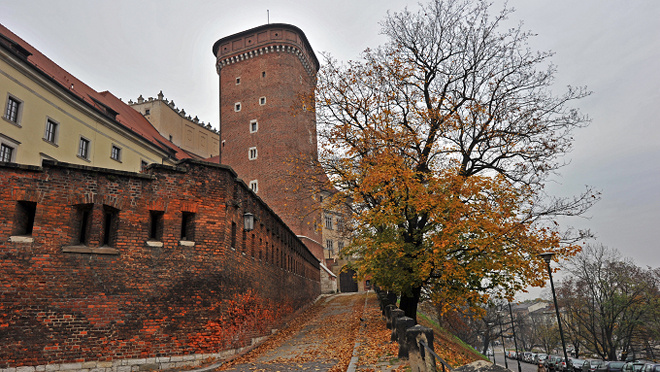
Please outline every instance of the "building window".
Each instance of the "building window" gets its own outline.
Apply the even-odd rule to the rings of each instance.
[[[5,162],[10,162],[13,160],[14,154],[14,148],[4,143],[3,143],[1,144],[0,145],[0,161]]]
[[[344,242],[342,241],[338,241],[337,245],[338,249],[338,251],[340,254],[343,249],[344,247]]]
[[[182,212],[181,231],[181,240],[186,241],[194,241],[194,220],[195,214],[188,212]]]
[[[338,231],[342,231],[344,226],[343,220],[342,217],[337,217],[336,223],[337,229]]]
[[[173,140],[173,136],[171,135],[169,135],[169,141],[172,142]]]
[[[16,98],[12,96],[8,96],[7,101],[6,109],[4,118],[9,121],[17,125],[20,125],[21,114],[22,108],[22,102]]]
[[[11,235],[28,236],[32,234],[36,212],[37,203],[28,201],[18,201],[17,206],[17,212],[13,231]]]
[[[145,115],[150,115],[150,109],[145,109]]]
[[[45,133],[44,136],[44,140],[53,144],[57,144],[57,136],[58,132],[59,124],[51,119],[48,119],[46,125]]]
[[[235,112],[237,112],[241,111],[241,104],[240,102],[236,102],[234,108]]]
[[[326,248],[329,252],[333,252],[334,244],[333,240],[326,240]]]
[[[256,180],[252,180],[251,182],[250,180],[249,186],[252,191],[256,193],[258,192],[258,181]]]
[[[155,240],[159,241],[162,239],[164,223],[163,224],[163,219],[164,211],[150,211],[149,240]]]
[[[257,157],[257,148],[255,147],[251,147],[253,148],[249,148],[249,160],[255,160]]]
[[[326,228],[331,230],[333,229],[333,225],[332,216],[330,215],[325,215],[325,226]]]
[[[112,145],[111,148],[111,157],[112,159],[117,161],[121,161],[121,148],[118,147],[114,145]]]
[[[87,139],[83,137],[80,137],[79,145],[78,156],[84,159],[89,160],[90,140]]]
[[[262,78],[265,78],[266,76],[266,72],[264,71],[262,71]]]
[[[140,171],[144,171],[145,169],[148,165],[147,161],[141,160],[140,167]]]
[[[250,133],[254,133],[258,131],[258,121],[256,120],[251,120],[250,123]]]
[[[236,77],[236,85],[240,85],[241,81],[241,78],[240,77]]]
[[[259,104],[263,106],[264,105],[266,104],[266,97],[260,97],[259,102]]]

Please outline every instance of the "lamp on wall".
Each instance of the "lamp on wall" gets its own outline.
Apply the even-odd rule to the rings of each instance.
[[[244,230],[247,231],[252,231],[254,228],[254,215],[248,212],[244,214]]]

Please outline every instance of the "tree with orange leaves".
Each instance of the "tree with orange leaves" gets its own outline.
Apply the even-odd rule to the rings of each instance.
[[[353,257],[359,273],[381,287],[402,293],[400,307],[413,319],[422,290],[446,306],[481,304],[494,294],[509,298],[527,285],[542,286],[546,267],[537,254],[552,250],[559,259],[579,252],[578,242],[590,232],[560,229],[556,217],[582,215],[599,197],[590,189],[573,198],[554,198],[545,194],[544,181],[562,166],[561,157],[571,149],[573,130],[588,124],[590,120],[568,104],[589,94],[585,88],[570,88],[560,97],[549,92],[556,68],[548,62],[551,52],[530,52],[525,43],[531,35],[518,28],[500,32],[497,27],[512,12],[508,8],[491,18],[486,1],[438,0],[423,6],[416,14],[408,10],[390,14],[381,24],[389,42],[375,50],[365,50],[361,60],[342,64],[326,55],[315,96],[320,138],[320,165],[338,192],[329,203],[345,203],[352,211],[353,243],[342,252]]]

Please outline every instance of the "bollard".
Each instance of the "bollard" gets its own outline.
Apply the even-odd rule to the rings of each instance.
[[[397,340],[396,331],[396,323],[397,319],[405,316],[405,312],[403,310],[397,309],[393,309],[390,313],[390,320],[389,318],[390,329],[392,330],[391,335],[391,341],[395,341]]]
[[[386,324],[388,329],[391,329],[390,318],[390,312],[394,309],[396,309],[396,306],[391,304],[390,304],[385,307],[385,312],[384,317],[385,315]]]
[[[409,317],[404,317],[397,318],[396,323],[396,331],[398,339],[397,338],[398,345],[399,343],[398,357],[402,359],[408,359],[409,355],[408,348],[405,337],[406,337],[406,330],[414,326],[415,324],[415,320]]]
[[[435,358],[427,352],[419,343],[419,341],[424,341],[433,350],[433,330],[429,328],[420,325],[416,325],[406,330],[406,344],[408,348],[409,356],[409,361],[412,372],[436,372],[435,365]]]

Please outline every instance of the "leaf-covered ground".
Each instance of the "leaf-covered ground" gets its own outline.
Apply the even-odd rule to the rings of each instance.
[[[316,304],[290,322],[287,328],[282,330],[253,351],[221,366],[217,371],[276,372],[302,371],[319,372],[336,372],[345,371],[349,365],[353,350],[360,326],[360,317],[364,310],[365,300],[365,294],[352,294],[348,295],[336,295],[320,299]]]

